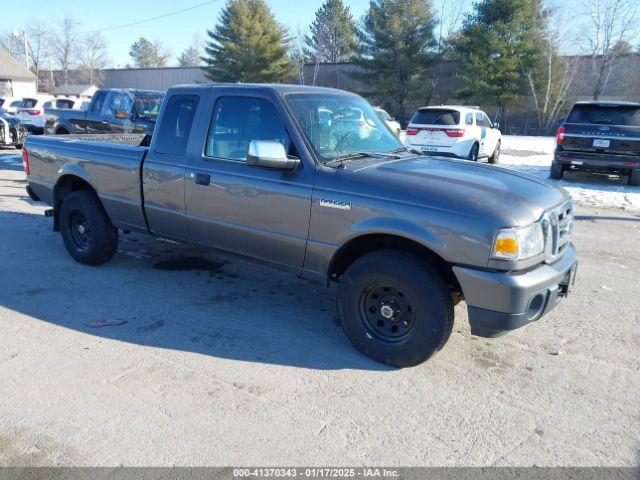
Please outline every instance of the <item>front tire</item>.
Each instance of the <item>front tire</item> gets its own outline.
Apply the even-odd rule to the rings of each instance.
[[[550,173],[550,178],[555,180],[559,180],[563,178],[564,172],[564,168],[563,166],[558,164],[558,163],[553,162],[551,166]]]
[[[412,255],[399,251],[383,250],[368,254],[355,261],[343,275],[338,292],[338,311],[345,333],[356,348],[374,360],[401,368],[421,364],[442,348],[449,338],[453,324],[453,305],[450,291],[441,276],[430,266]]]
[[[65,246],[72,257],[80,263],[93,266],[101,264],[111,259],[116,251],[118,243],[118,231],[112,224],[96,195],[89,191],[80,191],[69,194],[64,200],[61,207],[59,220],[61,233]]]
[[[479,153],[479,145],[475,142],[472,146],[468,156],[468,160],[476,162],[478,161]]]
[[[501,150],[501,143],[500,140],[497,144],[493,154],[490,158],[489,156],[488,162],[491,164],[498,164],[499,162]]]

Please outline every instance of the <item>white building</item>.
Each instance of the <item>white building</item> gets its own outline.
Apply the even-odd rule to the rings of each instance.
[[[37,89],[36,76],[19,61],[10,55],[7,51],[0,49],[0,98],[15,97],[28,97],[36,95]]]

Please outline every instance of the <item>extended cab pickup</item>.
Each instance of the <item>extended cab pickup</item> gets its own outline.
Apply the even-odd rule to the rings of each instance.
[[[164,95],[164,92],[126,89],[111,89],[109,90],[97,90],[86,110],[62,109],[45,108],[45,119],[44,126],[45,134],[52,135],[85,134],[129,133],[152,134]]]
[[[337,90],[299,86],[239,85],[199,85],[172,88],[167,94],[149,147],[136,146],[142,136],[126,135],[108,139],[127,143],[110,144],[83,137],[28,137],[23,156],[30,197],[54,206],[50,213],[72,258],[93,266],[109,260],[116,253],[119,230],[139,232],[220,249],[283,268],[317,283],[339,282],[338,309],[343,328],[355,346],[373,359],[400,367],[420,364],[444,346],[452,330],[455,303],[465,298],[472,334],[491,338],[539,319],[567,295],[576,273],[576,254],[569,237],[574,213],[571,200],[564,190],[516,171],[467,161],[425,156],[403,146],[366,101],[357,95]],[[363,111],[364,122],[352,122],[346,111]]]

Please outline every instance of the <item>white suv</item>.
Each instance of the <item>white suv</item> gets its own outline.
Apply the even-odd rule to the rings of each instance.
[[[38,95],[34,97],[25,97],[21,106],[18,108],[17,115],[30,133],[39,134],[44,133],[45,118],[45,114],[44,110],[53,106],[55,99],[53,96],[43,95]]]
[[[451,106],[421,107],[413,116],[406,130],[406,144],[421,151],[440,155],[477,161],[483,158],[488,158],[489,163],[497,163],[499,159],[501,142],[501,133],[497,125],[493,125],[488,116],[476,107]]]

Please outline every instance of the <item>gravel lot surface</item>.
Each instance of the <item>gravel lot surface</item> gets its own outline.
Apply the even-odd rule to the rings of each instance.
[[[73,263],[40,206],[26,198],[22,168],[9,154],[0,158],[0,466],[91,465],[377,465],[400,466],[455,465],[497,465],[632,466],[640,464],[640,215],[629,211],[578,207],[575,240],[581,262],[577,284],[571,297],[540,322],[493,341],[470,336],[464,303],[456,307],[454,333],[443,351],[423,366],[397,371],[376,364],[354,350],[335,321],[334,289],[325,290],[285,274],[216,253],[136,235],[121,236],[120,253],[104,267],[92,268]]]

